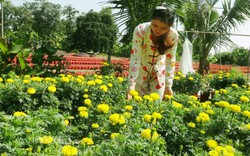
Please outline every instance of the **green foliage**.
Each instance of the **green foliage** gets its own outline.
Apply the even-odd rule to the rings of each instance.
[[[235,49],[231,52],[224,52],[215,54],[212,59],[214,60],[213,63],[224,64],[228,64],[238,66],[248,66],[249,58],[249,50],[244,48],[237,48]]]
[[[12,39],[10,43],[6,43],[6,40],[1,40],[1,46],[0,46],[2,53],[0,53],[0,68],[1,66],[0,73],[2,75],[11,75],[15,74],[20,75],[26,75],[24,74],[33,75],[31,74],[47,76],[60,73],[65,69],[65,62],[63,56],[59,56],[55,55],[57,51],[51,44],[46,43],[38,44],[36,40],[33,40],[32,33],[31,35],[26,36],[22,39],[12,34]]]
[[[200,102],[197,97],[184,94],[180,94],[176,93],[173,97],[167,97],[165,101],[160,101],[152,94],[143,97],[139,97],[134,93],[132,100],[125,100],[125,96],[127,83],[125,78],[108,75],[101,75],[75,76],[62,74],[58,77],[47,77],[43,78],[26,76],[0,79],[0,131],[1,135],[0,140],[1,144],[0,149],[0,154],[5,155],[66,155],[62,150],[66,145],[70,145],[76,148],[78,155],[87,155],[91,156],[102,155],[155,155],[156,153],[161,156],[180,155],[201,156],[206,155],[216,148],[209,148],[206,142],[213,139],[224,151],[239,156],[249,154],[249,141],[250,129],[249,125],[250,113],[249,101],[250,95],[250,88],[235,86],[225,88],[224,91],[215,91],[215,97],[210,101]],[[87,144],[83,142],[83,138],[89,138],[93,143]],[[31,92],[26,88],[34,88],[36,92]],[[48,86],[54,86],[54,89],[48,89]],[[228,150],[229,145],[233,150]]]
[[[189,73],[185,76],[180,72],[178,72],[177,74],[176,72],[174,79],[173,86],[172,88],[174,92],[179,93],[177,94],[183,93],[191,95],[197,94],[199,90],[203,87],[203,79],[202,75],[198,74],[197,72]]]
[[[107,9],[103,9],[102,11],[98,13],[99,12],[90,11],[87,13],[78,17],[77,18],[76,22],[77,28],[73,36],[74,44],[74,48],[76,47],[78,50],[86,52],[86,51],[103,52],[108,52],[108,51],[113,49],[113,45],[114,45],[117,39],[116,34],[117,36],[118,29],[114,22],[113,18],[111,14],[111,11]]]
[[[224,88],[231,86],[233,84],[235,84],[239,86],[246,85],[247,80],[246,79],[240,72],[236,70],[233,70],[229,73],[227,73],[221,72],[217,74],[211,75],[208,78],[209,85],[210,87],[215,89]]]

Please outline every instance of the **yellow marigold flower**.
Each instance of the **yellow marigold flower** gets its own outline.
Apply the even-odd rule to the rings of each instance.
[[[123,82],[125,80],[121,77],[119,77],[117,78],[119,82]]]
[[[79,113],[80,117],[87,118],[88,116],[88,112],[86,111],[80,111]]]
[[[228,152],[231,153],[235,153],[235,148],[233,146],[227,145],[225,147]]]
[[[69,120],[64,120],[64,124],[66,125],[69,125]]]
[[[232,104],[227,107],[232,111],[236,113],[241,112],[241,107],[237,105]]]
[[[100,88],[103,92],[107,92],[108,89],[106,85],[101,85]]]
[[[191,75],[188,79],[191,81],[195,80],[194,79]]]
[[[139,95],[135,96],[134,95],[134,99],[139,102],[143,100],[142,99]]]
[[[3,82],[3,78],[0,77],[0,82]]]
[[[175,101],[173,101],[172,105],[177,108],[182,108],[183,106],[183,105]]]
[[[84,92],[88,92],[88,89],[86,88],[85,87]]]
[[[222,153],[224,154],[222,155],[227,155],[228,153],[226,148],[221,146],[217,146],[217,148],[216,146],[214,150],[221,154]]]
[[[195,123],[191,122],[189,122],[188,125],[188,127],[195,128],[196,127]]]
[[[133,96],[138,96],[140,94],[135,90],[131,90],[130,89],[129,94]]]
[[[60,77],[65,77],[65,74],[59,74]]]
[[[149,95],[153,100],[157,100],[161,98],[160,97],[158,93],[152,93]]]
[[[30,80],[26,79],[24,79],[23,82],[25,84],[27,84],[31,82]]]
[[[189,96],[191,100],[193,100],[197,101],[199,99],[195,96],[191,95],[192,96]]]
[[[206,132],[203,130],[200,131],[201,134],[205,134]]]
[[[131,117],[131,113],[129,112],[124,112],[123,114],[126,118],[130,118]]]
[[[123,115],[115,113],[115,114],[110,115],[109,120],[112,124],[112,125],[121,124],[119,125],[124,124],[125,124],[125,117]]]
[[[92,103],[91,99],[85,99],[84,102],[85,105],[90,106],[92,105]]]
[[[98,79],[102,79],[104,77],[101,75],[97,75],[97,76]]]
[[[174,80],[180,80],[180,77],[176,76],[174,76]]]
[[[84,81],[82,79],[78,78],[75,80],[79,83],[82,83]]]
[[[248,110],[244,111],[243,112],[242,114],[247,117],[250,118],[250,111],[246,111]]]
[[[218,152],[214,150],[210,150],[212,151],[209,151],[208,155],[209,153],[209,156],[220,156]]]
[[[94,123],[90,126],[93,126],[91,127],[95,129],[99,128],[99,124],[95,123]]]
[[[171,100],[172,98],[172,96],[167,94],[165,96],[166,99]]]
[[[146,139],[151,139],[151,129],[145,129],[141,132],[141,136]]]
[[[70,80],[68,77],[61,77],[61,81],[64,82],[68,83]]]
[[[77,77],[82,80],[84,80],[84,76],[80,75],[77,76]]]
[[[231,86],[237,88],[239,86],[236,84],[231,84]]]
[[[64,146],[62,148],[62,152],[64,156],[73,156],[77,155],[78,151],[78,149],[69,145]]]
[[[108,87],[112,88],[113,86],[113,84],[111,83],[106,84],[108,85]]]
[[[128,111],[133,109],[133,106],[129,105],[126,105],[125,107],[126,111],[127,109]]]
[[[89,86],[93,86],[96,85],[96,82],[92,80],[91,81],[87,81],[87,85]]]
[[[222,94],[227,94],[227,90],[225,89],[221,89],[218,91]]]
[[[245,96],[241,96],[240,99],[241,101],[245,102],[249,102],[249,98]]]
[[[5,81],[8,83],[13,83],[14,81],[14,79],[10,78],[9,78]]]
[[[154,112],[152,115],[153,118],[161,119],[162,117],[162,115],[160,113]]]
[[[84,98],[88,99],[87,98],[89,97],[88,94],[84,94],[83,97]]]
[[[250,130],[250,124],[246,124],[245,126],[246,130]]]
[[[206,113],[211,115],[215,113],[214,112],[212,109],[208,109],[207,111],[206,109]]]
[[[143,98],[148,101],[151,102],[153,102],[153,98],[148,95],[144,95]]]
[[[211,120],[210,119],[210,118],[208,114],[203,112],[201,114],[200,112],[197,118],[196,116],[196,121],[199,122],[203,122],[203,123]]]
[[[213,149],[217,147],[218,145],[217,141],[213,140],[208,140],[207,139],[206,144],[208,147]]]
[[[28,94],[35,94],[36,93],[36,89],[34,88],[28,88],[27,91]]]
[[[145,114],[143,119],[145,120],[143,121],[150,123],[152,118],[152,116],[148,114]]]
[[[81,106],[79,108],[78,106],[78,111],[87,111],[87,107]]]
[[[19,117],[26,116],[26,113],[18,111],[14,113],[15,118],[16,117]]]
[[[105,113],[107,114],[109,111],[109,105],[107,104],[100,104],[97,106],[97,110],[100,112]]]
[[[230,105],[228,102],[224,101],[219,101],[218,105],[226,108]]]
[[[216,93],[214,94],[219,94],[221,92],[218,90],[213,91]]]
[[[148,140],[152,139],[152,141],[156,140],[159,136],[159,134],[155,131],[154,130],[152,138],[151,136],[151,129],[145,129],[141,131],[141,137],[146,139],[150,139]]]
[[[87,137],[86,137],[82,139],[81,142],[82,144],[93,145],[94,143],[92,139]]]
[[[103,82],[103,80],[99,79],[95,79],[95,83],[98,84],[102,84]]]
[[[42,144],[51,144],[53,141],[53,137],[49,136],[42,136],[44,137],[39,137],[39,143]]]
[[[111,65],[107,62],[103,62],[103,66],[108,66]]]
[[[111,133],[110,137],[111,139],[115,139],[116,137],[120,135],[120,133]]]
[[[38,77],[32,77],[31,80],[35,82],[41,82],[42,80],[42,78]]]
[[[68,119],[70,120],[74,119],[74,116],[69,116]]]
[[[56,92],[56,87],[52,85],[48,87],[48,91],[53,93]]]

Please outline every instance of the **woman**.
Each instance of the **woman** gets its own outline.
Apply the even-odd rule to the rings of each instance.
[[[172,95],[172,87],[175,68],[175,55],[177,47],[178,41],[178,33],[172,26],[174,22],[175,16],[174,12],[170,9],[162,6],[158,6],[154,11],[150,22],[142,23],[136,27],[133,34],[132,47],[130,59],[130,65],[128,77],[128,82],[129,84],[127,98],[131,100],[131,95],[128,94],[132,90],[138,91],[141,96],[155,92],[159,94],[162,100],[166,94]]]

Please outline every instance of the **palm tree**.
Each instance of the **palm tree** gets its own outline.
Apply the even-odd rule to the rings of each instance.
[[[232,44],[232,42],[230,39],[229,33],[233,29],[237,28],[238,24],[243,24],[250,16],[250,0],[235,0],[233,4],[231,0],[223,1],[222,6],[222,15],[219,14],[215,7],[219,0],[193,0],[186,3],[179,9],[177,9],[177,13],[182,24],[183,24],[186,31],[198,31],[203,33],[192,33],[188,34],[188,38],[193,44],[194,54],[198,56],[199,62],[199,68],[198,72],[202,75],[206,66],[207,58],[212,48],[218,49],[219,47]],[[205,33],[206,32],[215,32],[213,33]]]

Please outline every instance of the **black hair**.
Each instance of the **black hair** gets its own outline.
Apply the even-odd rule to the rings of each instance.
[[[163,22],[169,25],[170,26],[172,26],[174,22],[175,18],[175,13],[173,9],[166,7],[162,6],[158,6],[153,12],[151,20],[152,19],[158,19]],[[158,50],[161,55],[165,54],[165,51],[168,49],[172,48],[173,45],[165,45],[165,39],[167,36],[167,34],[164,34],[160,36],[158,40]]]

